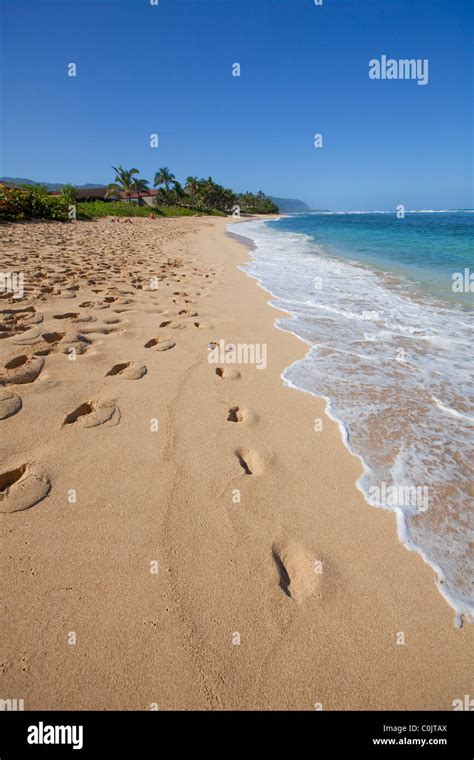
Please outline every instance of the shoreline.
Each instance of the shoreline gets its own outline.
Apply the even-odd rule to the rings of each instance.
[[[285,386],[280,374],[308,350],[299,337],[274,327],[275,318],[254,278],[239,267],[250,253],[226,232],[231,219],[136,220],[113,231],[103,222],[88,223],[90,232],[72,224],[53,243],[39,224],[35,245],[49,256],[63,245],[71,268],[79,250],[102,250],[106,257],[105,278],[93,300],[130,298],[103,333],[89,332],[91,344],[75,366],[61,353],[48,354],[39,381],[17,387],[24,407],[2,423],[14,443],[4,459],[11,468],[26,458],[43,463],[53,486],[48,496],[30,509],[0,516],[10,555],[4,581],[10,599],[2,647],[4,690],[25,697],[26,709],[144,709],[155,701],[163,709],[316,709],[452,709],[453,700],[469,693],[470,629],[454,630],[451,610],[433,584],[432,570],[397,540],[393,514],[369,507],[356,487],[359,464],[341,441],[338,424],[326,416],[324,400]],[[266,343],[269,361],[265,372],[243,364],[236,379],[219,376],[207,360],[207,344],[222,339],[236,343]],[[79,404],[96,398],[115,402],[122,414],[118,425],[81,428],[61,422]],[[139,288],[130,296],[117,296],[121,275],[137,268],[139,260],[165,267],[166,285],[155,293]],[[34,304],[52,330],[54,314],[71,312],[90,295],[82,288],[75,298],[50,295]],[[147,366],[147,374],[131,383],[105,371],[128,359]],[[142,346],[152,337],[175,342],[173,349],[160,352]],[[64,503],[73,482],[79,495],[76,508]],[[150,440],[149,421],[158,418],[159,434]],[[70,630],[78,632],[75,648],[65,643]],[[90,307],[96,319],[114,309]],[[0,349],[21,352],[8,337]],[[158,562],[158,577],[150,577],[149,562]],[[107,261],[117,263],[117,275],[107,274]],[[29,431],[41,431],[32,449]],[[314,432],[314,419],[323,420],[322,432]]]
[[[354,484],[362,494],[367,505],[394,513],[396,520],[396,529],[399,542],[409,551],[418,554],[434,573],[434,583],[438,592],[453,610],[453,625],[457,628],[472,624],[473,620],[472,604],[451,593],[446,586],[446,574],[443,568],[434,558],[430,558],[423,546],[417,543],[412,536],[411,529],[402,507],[372,504],[361,482],[371,471],[369,463],[365,460],[363,455],[354,450],[349,440],[349,431],[343,418],[337,415],[332,408],[333,401],[331,397],[292,382],[288,376],[293,368],[298,366],[303,360],[299,358],[289,364],[281,373],[282,382],[289,387],[324,401],[326,415],[338,425],[342,442],[353,457],[360,461],[361,473]],[[281,312],[289,318],[285,326],[280,324],[282,317],[275,317],[275,328],[285,333],[292,335],[310,349],[315,345],[291,328],[291,321],[298,322],[298,314],[280,305],[284,300],[284,295],[272,291],[257,272],[252,272],[247,263],[239,268],[259,286],[268,296],[267,305]],[[237,236],[244,245],[247,239],[252,262],[259,260],[254,254],[258,247],[257,241],[249,237]],[[384,273],[372,268],[368,262],[351,262],[378,275]],[[294,233],[304,239],[305,232]],[[437,306],[443,308],[441,301]],[[430,300],[430,306],[434,305]]]

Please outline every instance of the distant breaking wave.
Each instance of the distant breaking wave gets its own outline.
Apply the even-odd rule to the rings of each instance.
[[[388,214],[395,215],[397,211],[377,210],[372,211],[366,210],[355,210],[351,211],[312,211],[311,214],[316,215],[342,215],[365,214]],[[474,213],[474,209],[412,209],[410,210],[406,209],[404,213],[414,214],[421,213]]]

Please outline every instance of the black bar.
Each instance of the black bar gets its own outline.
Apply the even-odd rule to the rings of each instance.
[[[473,760],[473,723],[471,712],[229,712],[88,712],[84,711],[72,712],[9,711],[0,713],[0,760],[15,760],[26,757],[103,757],[158,758],[186,751],[194,758],[201,752],[223,756],[240,752],[244,760],[255,751],[257,741],[262,742],[266,758],[270,752],[280,755],[288,744],[292,756],[306,754],[310,760],[342,756],[367,757],[449,758]],[[71,743],[46,744],[50,738]],[[43,739],[43,744],[28,743],[28,737],[33,741]]]

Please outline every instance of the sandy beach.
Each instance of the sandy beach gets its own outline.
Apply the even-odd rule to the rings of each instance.
[[[302,341],[273,327],[279,312],[267,305],[269,296],[237,266],[250,256],[246,246],[226,234],[227,218],[150,219],[1,225],[2,268],[25,272],[24,298],[0,298],[0,424],[1,436],[0,515],[3,567],[2,578],[1,696],[24,699],[25,709],[219,710],[452,709],[452,702],[471,692],[472,627],[454,628],[454,612],[437,590],[432,569],[398,542],[394,514],[368,506],[355,485],[362,467],[343,445],[338,426],[325,415],[324,401],[284,386],[280,372],[306,352]],[[209,363],[209,345],[224,343],[266,346],[266,365]]]

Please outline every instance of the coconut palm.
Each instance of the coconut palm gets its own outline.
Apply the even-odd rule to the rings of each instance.
[[[170,189],[170,186],[175,184],[176,182],[175,176],[169,171],[168,167],[163,167],[155,174],[154,181],[154,187],[158,187],[163,185],[167,193]]]
[[[149,191],[148,180],[136,178],[133,184],[134,192],[138,197],[138,205],[142,205],[141,195]]]
[[[116,173],[115,179],[113,183],[109,184],[106,192],[106,196],[116,195],[120,196],[123,195],[129,200],[132,194],[137,191],[135,189],[137,179],[133,176],[139,173],[139,170],[135,168],[128,170],[124,169],[122,165],[117,166],[119,167],[112,167]]]
[[[192,202],[196,202],[199,192],[200,186],[200,182],[197,177],[193,176],[186,177],[185,191],[190,197]]]

